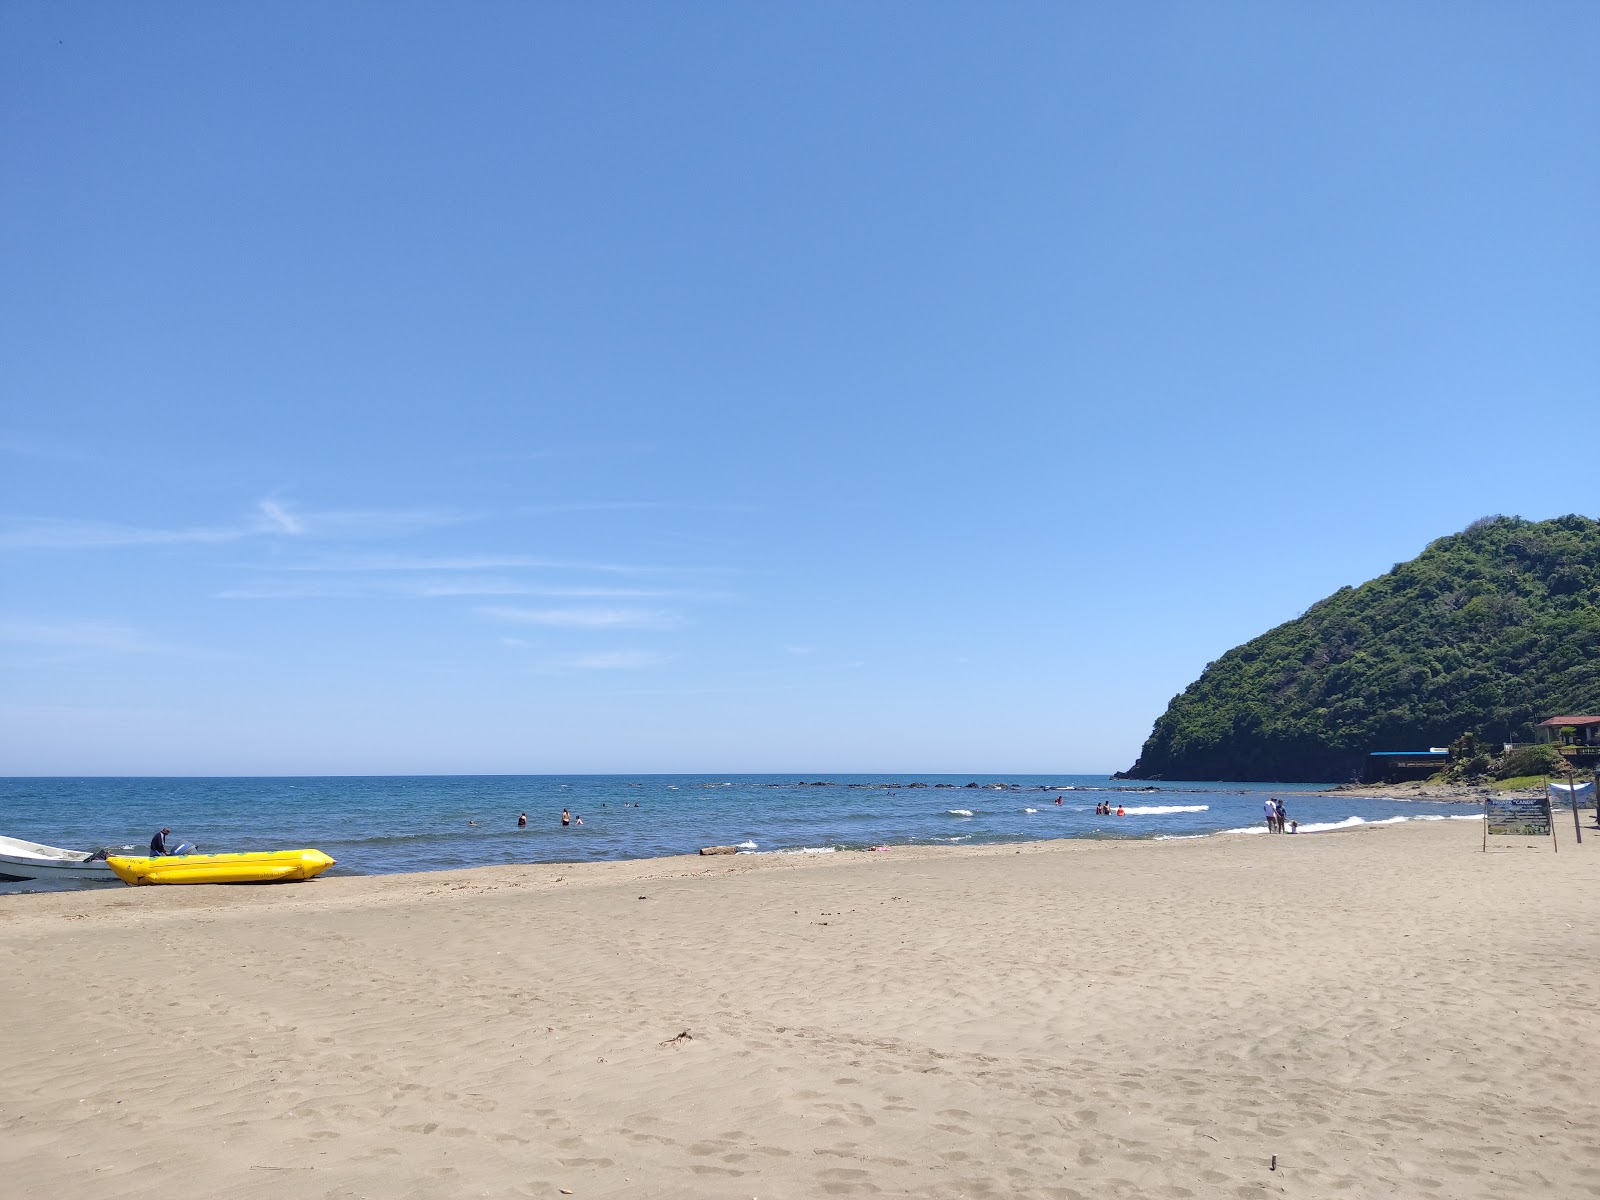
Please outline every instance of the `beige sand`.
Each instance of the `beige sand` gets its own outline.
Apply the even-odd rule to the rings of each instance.
[[[9,1197],[621,1197],[626,1196],[1507,1197],[1600,1195],[1600,835],[1555,854],[1512,841],[1483,856],[1474,823],[1444,822],[1309,836],[1021,847],[516,868],[254,888],[148,889],[11,898],[0,904],[1,1193]]]

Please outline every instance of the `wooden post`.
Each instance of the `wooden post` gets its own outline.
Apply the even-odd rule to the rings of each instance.
[[[1576,801],[1576,784],[1573,769],[1569,761],[1567,769],[1569,781],[1569,795],[1577,843],[1581,845],[1581,829]]]
[[[1554,852],[1559,853],[1559,847],[1553,815],[1553,809],[1550,801],[1549,784],[1549,777],[1545,776],[1544,801],[1548,824]]]

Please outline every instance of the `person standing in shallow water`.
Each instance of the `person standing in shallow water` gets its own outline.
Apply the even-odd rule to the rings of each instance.
[[[1269,834],[1278,832],[1277,823],[1277,808],[1275,798],[1268,798],[1264,803],[1263,808]]]
[[[1276,811],[1276,818],[1277,830],[1280,834],[1285,833],[1288,820],[1285,806],[1280,799],[1274,797],[1274,803]]]
[[[519,815],[517,822],[517,827],[524,828],[527,826],[527,814],[524,812]]]
[[[561,823],[564,828],[570,825],[571,821],[570,813],[568,809],[564,808],[561,815]]]

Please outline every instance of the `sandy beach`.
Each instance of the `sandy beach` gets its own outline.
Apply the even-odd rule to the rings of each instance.
[[[799,1197],[840,1195],[1119,1197],[1503,1197],[1600,1195],[1600,916],[1600,834],[1559,850],[1507,838],[1482,855],[1478,824],[1442,821],[1299,837],[1233,836],[1154,842],[1063,842],[997,847],[516,867],[253,888],[132,889],[14,897],[1,904],[4,1194],[16,1197]]]

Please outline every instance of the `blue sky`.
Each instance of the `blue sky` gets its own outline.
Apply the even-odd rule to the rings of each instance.
[[[1214,656],[1488,513],[1596,515],[1600,464],[1585,446],[1600,372],[1600,73],[1593,69],[1600,9],[1582,4],[610,4],[17,4],[0,17],[0,774],[747,771],[1108,771],[1131,763],[1155,716]]]

